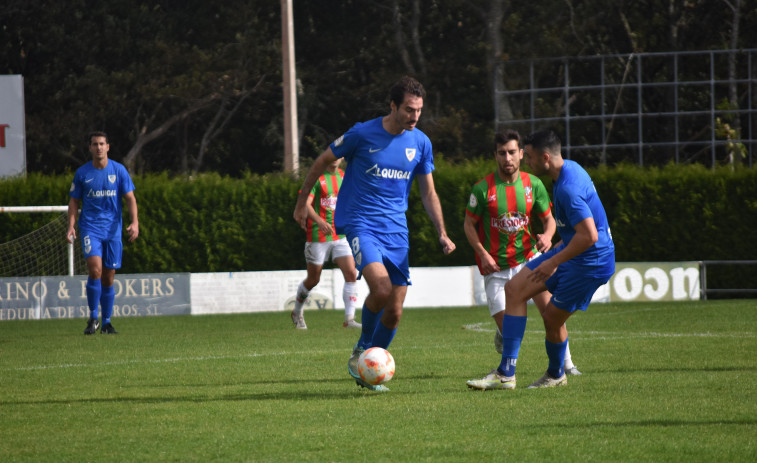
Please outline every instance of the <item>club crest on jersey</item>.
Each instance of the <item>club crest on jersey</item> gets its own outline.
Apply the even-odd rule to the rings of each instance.
[[[110,183],[115,183],[116,179],[116,175],[108,175],[108,179]]]
[[[416,149],[414,148],[406,148],[405,152],[407,157],[408,161],[412,161],[414,158],[416,154]]]
[[[496,228],[508,234],[515,234],[522,230],[527,229],[530,220],[528,216],[519,212],[506,212],[497,217],[491,217],[491,227]]]
[[[524,188],[525,198],[527,203],[531,203],[533,202],[532,191],[532,187],[530,186],[525,186]]]

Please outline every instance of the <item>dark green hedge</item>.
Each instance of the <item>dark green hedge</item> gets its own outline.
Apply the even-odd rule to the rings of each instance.
[[[171,177],[163,174],[134,177],[140,213],[141,238],[136,242],[125,246],[123,273],[172,272],[204,272],[299,269],[305,267],[302,254],[304,234],[290,216],[300,182],[284,175],[246,175],[239,179],[204,173],[193,179]],[[757,259],[757,243],[753,226],[757,216],[757,170],[744,168],[733,170],[726,168],[711,170],[698,166],[670,166],[660,169],[625,166],[590,170],[610,219],[617,250],[617,261],[657,261]],[[408,214],[411,237],[411,266],[472,265],[473,257],[462,230],[465,207],[472,185],[494,168],[493,160],[485,159],[453,165],[439,158],[434,178],[442,202],[448,231],[459,250],[448,257],[441,254],[435,232],[420,202],[417,186],[413,189]],[[31,174],[25,179],[0,180],[0,206],[25,205],[62,205],[68,202],[68,189],[73,174],[53,177]],[[51,220],[47,214],[0,214],[0,243],[14,239]]]

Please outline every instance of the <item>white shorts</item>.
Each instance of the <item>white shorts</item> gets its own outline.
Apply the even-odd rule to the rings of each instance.
[[[505,295],[504,288],[505,284],[517,274],[525,265],[524,263],[514,267],[490,274],[484,276],[485,291],[490,314],[492,316],[505,310]],[[532,258],[533,259],[542,253],[536,253]]]
[[[352,256],[352,251],[345,237],[338,240],[323,242],[306,242],[304,251],[305,257],[307,263],[322,266],[331,255],[332,262],[341,257]]]

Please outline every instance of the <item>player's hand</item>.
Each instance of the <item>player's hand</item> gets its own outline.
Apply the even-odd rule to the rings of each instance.
[[[547,259],[541,263],[538,267],[534,269],[528,277],[530,280],[539,283],[544,283],[548,279],[554,274],[556,270],[558,265],[551,259]]]
[[[479,254],[480,258],[481,266],[481,270],[483,275],[487,275],[498,272],[501,270],[500,266],[496,262],[492,256],[488,252],[483,254]]]
[[[538,251],[543,253],[549,250],[552,246],[551,239],[547,238],[545,234],[537,234],[536,236],[537,240],[536,244],[536,248]]]
[[[445,235],[441,237],[440,236],[439,241],[442,246],[443,254],[447,255],[454,251],[456,248],[455,244]]]
[[[131,223],[126,229],[127,233],[129,236],[128,241],[131,242],[135,241],[139,235],[139,227],[138,223]]]
[[[293,216],[294,220],[298,223],[303,230],[307,230],[306,226],[308,214],[307,213],[307,208],[306,204],[299,205],[299,201],[294,210]]]
[[[320,228],[325,235],[329,235],[332,234],[333,230],[331,224],[322,219],[319,218],[318,224]]]
[[[72,228],[71,228],[67,231],[66,238],[66,239],[68,243],[73,243],[76,238],[76,233],[74,229]]]

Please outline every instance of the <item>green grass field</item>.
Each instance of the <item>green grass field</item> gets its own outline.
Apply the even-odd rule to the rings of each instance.
[[[308,331],[293,330],[287,313],[114,319],[118,336],[83,336],[84,319],[0,322],[0,462],[159,461],[337,461],[757,461],[757,300],[695,302],[595,304],[568,321],[573,359],[585,375],[571,378],[565,388],[526,390],[547,368],[542,322],[532,308],[517,368],[519,387],[513,391],[477,391],[466,389],[465,380],[484,375],[500,361],[493,347],[493,325],[485,308],[406,310],[399,331],[390,349],[398,366],[388,394],[374,393],[358,387],[347,375],[346,362],[359,333],[341,328],[341,311],[306,312]]]

